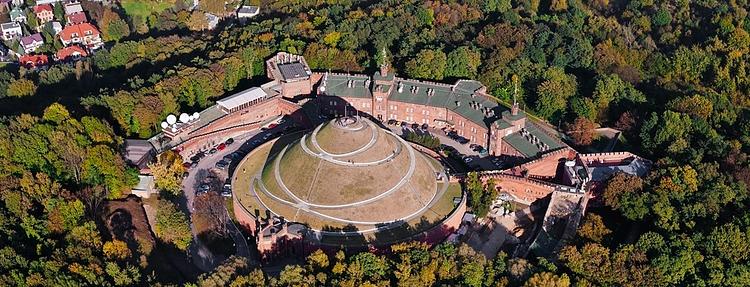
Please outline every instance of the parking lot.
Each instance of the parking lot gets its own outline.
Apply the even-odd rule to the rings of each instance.
[[[492,156],[481,156],[477,150],[473,150],[471,145],[468,143],[463,144],[452,138],[443,130],[429,127],[426,129],[422,129],[422,126],[413,126],[409,124],[404,125],[400,124],[393,124],[390,122],[387,126],[395,133],[401,136],[408,132],[413,132],[419,134],[428,133],[439,140],[444,149],[452,150],[457,153],[457,157],[447,159],[450,166],[454,168],[453,173],[460,173],[469,171],[488,170],[495,170],[504,168],[504,163],[497,158]]]
[[[188,170],[188,174],[183,180],[182,184],[183,190],[187,200],[188,207],[193,211],[193,201],[197,194],[205,192],[209,192],[224,193],[225,196],[231,196],[231,186],[227,185],[227,179],[231,173],[231,171],[239,160],[256,147],[269,140],[274,137],[281,135],[285,131],[293,128],[291,121],[285,120],[279,124],[272,124],[270,129],[262,129],[251,131],[233,138],[228,145],[227,139],[208,150],[203,152],[203,156],[194,156],[185,160],[191,166]]]

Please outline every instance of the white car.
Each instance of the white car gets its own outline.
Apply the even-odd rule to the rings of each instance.
[[[473,158],[469,157],[465,157],[467,158],[464,158],[464,162],[467,163],[469,163],[473,161]]]

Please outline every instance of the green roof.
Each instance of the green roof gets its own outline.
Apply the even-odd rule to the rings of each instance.
[[[371,98],[372,96],[369,85],[365,85],[370,78],[366,76],[356,75],[335,75],[329,74],[326,80],[325,94],[329,96],[361,98]],[[349,87],[348,82],[353,81],[352,87]]]
[[[538,155],[541,150],[534,144],[524,137],[519,131],[503,138],[503,140],[509,144],[514,148],[527,157],[532,157]],[[554,150],[565,146],[554,138],[538,128],[536,125],[527,120],[525,128],[530,134],[538,138],[540,142],[549,146],[549,150]],[[498,122],[504,122],[503,120]]]
[[[473,93],[482,87],[483,87],[483,83],[473,80],[459,80],[456,84],[456,90],[458,90],[465,93]]]
[[[401,86],[401,91],[397,88],[393,90],[389,97],[389,100],[439,107],[448,109],[480,125],[488,126],[488,122],[495,122],[494,114],[490,114],[490,119],[486,121],[486,117],[483,109],[488,108],[496,112],[503,107],[498,106],[496,102],[486,97],[477,95],[472,97],[474,91],[468,92],[464,89],[452,88],[452,86],[425,82],[402,80],[395,84]],[[460,81],[457,87],[482,87],[475,81]],[[432,95],[427,95],[430,88],[433,92]],[[478,86],[471,86],[470,84],[478,84]]]

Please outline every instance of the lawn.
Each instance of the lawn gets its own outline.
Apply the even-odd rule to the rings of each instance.
[[[174,6],[174,0],[158,0],[154,1],[152,0],[121,0],[120,4],[131,19],[136,16],[140,16],[144,18],[144,19],[153,13],[159,13],[170,8],[170,7]]]

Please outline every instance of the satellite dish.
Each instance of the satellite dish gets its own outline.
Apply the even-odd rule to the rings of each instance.
[[[320,87],[320,91],[323,92],[325,92],[326,88],[325,90],[325,87]]]
[[[190,116],[186,113],[182,113],[181,115],[180,113],[179,120],[180,122],[185,123],[189,122],[190,118]]]
[[[177,118],[175,115],[171,114],[169,114],[166,119],[166,122],[170,125],[176,124]]]
[[[566,167],[574,167],[576,163],[574,162],[576,161],[566,161],[565,164]]]
[[[197,120],[198,119],[200,118],[200,113],[196,112],[193,114],[193,118]]]
[[[165,129],[169,126],[167,122],[161,122],[161,128],[164,129]]]

